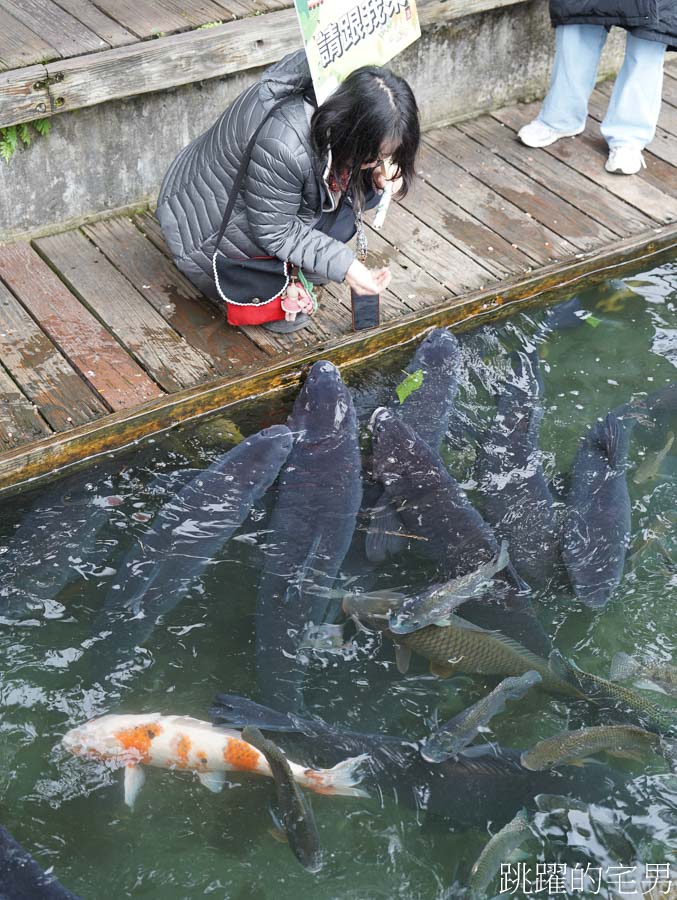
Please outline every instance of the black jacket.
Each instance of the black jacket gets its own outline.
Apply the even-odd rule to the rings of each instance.
[[[550,15],[554,26],[565,24],[594,24],[608,26],[619,26],[630,30],[638,37],[664,43],[673,49],[677,49],[677,2],[673,0],[550,0]]]

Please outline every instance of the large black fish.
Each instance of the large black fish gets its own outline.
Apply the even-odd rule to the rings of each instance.
[[[211,561],[245,520],[253,506],[274,482],[292,447],[292,434],[286,426],[277,425],[255,434],[233,448],[194,478],[169,502],[160,509],[151,527],[121,563],[117,579],[108,592],[102,609],[93,625],[93,636],[103,636],[93,646],[93,674],[99,679],[109,673],[114,666],[128,658],[134,647],[143,643],[153,631],[157,617],[174,609],[205,570]]]
[[[496,557],[500,548],[493,531],[470,502],[437,453],[403,421],[384,410],[378,412],[373,421],[374,447],[374,475],[383,485],[388,498],[392,500],[407,530],[419,537],[415,548],[437,563],[444,578],[454,578],[472,571]]]
[[[593,425],[583,439],[577,452],[572,471],[567,511],[564,519],[562,533],[562,555],[571,584],[577,597],[590,607],[599,608],[605,605],[622,578],[626,553],[631,531],[631,507],[626,477],[629,437],[635,420],[624,421],[621,414],[611,413]]]
[[[340,599],[333,595],[331,589],[352,540],[362,496],[361,462],[355,409],[351,396],[335,366],[326,360],[313,365],[295,402],[288,424],[294,435],[294,447],[280,476],[278,497],[271,517],[269,538],[264,549],[263,573],[258,593],[256,619],[257,676],[261,696],[298,708],[302,701],[303,664],[297,657],[309,628],[333,621],[340,608]]]
[[[508,542],[511,561],[519,574],[533,587],[543,587],[553,575],[559,556],[559,523],[554,501],[543,471],[539,441],[539,430],[544,411],[542,401],[544,390],[537,354],[515,353],[514,377],[504,384],[498,399],[496,418],[478,445],[476,460],[477,477],[485,518],[494,528],[498,537]]]
[[[97,536],[122,499],[102,491],[88,474],[62,480],[41,492],[36,502],[26,513],[11,536],[5,541],[0,540],[0,615],[12,620],[43,614],[53,618],[59,611],[54,602],[62,590],[82,573],[104,563],[103,553],[96,545]]]
[[[384,410],[374,417],[374,474],[380,480],[409,532],[419,537],[415,544],[417,551],[434,560],[444,578],[454,578],[472,571],[496,557],[499,547],[494,531],[470,502],[439,456],[405,424]],[[464,617],[486,628],[498,628],[540,655],[549,653],[550,641],[534,614],[529,599],[520,589],[523,585],[511,565],[494,579],[491,595],[464,604]]]
[[[405,371],[413,380],[414,389],[393,400],[388,407],[396,417],[405,423],[434,450],[438,450],[445,434],[458,390],[458,381],[461,353],[459,342],[453,334],[445,329],[434,329],[420,344]],[[386,558],[399,552],[405,542],[397,533],[403,530],[396,511],[386,495],[382,494],[375,502],[365,546],[367,557],[371,562],[383,562]]]
[[[509,821],[519,809],[542,793],[555,793],[582,797],[589,802],[606,797],[623,779],[611,769],[601,765],[583,769],[569,766],[557,771],[530,772],[520,765],[520,751],[490,746],[472,747],[441,763],[430,763],[422,758],[418,743],[391,736],[362,734],[331,726],[317,718],[306,720],[294,715],[285,715],[236,696],[219,694],[210,710],[211,719],[218,724],[239,728],[252,723],[305,765],[330,765],[350,754],[368,754],[362,783],[371,794],[382,793],[415,808],[422,808],[459,826],[484,826],[490,818],[495,823]]]
[[[76,896],[62,886],[53,874],[44,871],[35,860],[12,836],[5,828],[0,825],[0,900],[79,900]]]

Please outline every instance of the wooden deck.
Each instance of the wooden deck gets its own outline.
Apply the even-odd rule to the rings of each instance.
[[[419,162],[419,181],[413,194],[390,211],[382,233],[370,231],[371,263],[388,263],[393,269],[393,286],[382,299],[382,328],[358,338],[351,335],[349,302],[345,288],[332,285],[312,326],[292,336],[276,336],[260,328],[233,329],[176,269],[168,258],[158,226],[151,214],[110,219],[54,235],[0,246],[0,488],[50,470],[50,466],[73,461],[86,450],[114,448],[186,415],[196,415],[238,397],[281,383],[299,361],[325,354],[344,362],[358,339],[363,353],[377,350],[435,322],[451,322],[576,280],[589,270],[619,263],[627,251],[648,253],[677,244],[677,64],[669,64],[659,133],[646,156],[648,167],[639,177],[611,176],[604,171],[605,147],[598,128],[609,90],[605,84],[595,90],[586,134],[537,151],[519,145],[514,132],[534,115],[537,106],[516,106],[426,134]],[[63,8],[84,9],[87,3],[62,0]]]

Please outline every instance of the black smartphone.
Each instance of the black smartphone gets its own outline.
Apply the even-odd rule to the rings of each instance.
[[[380,320],[379,307],[380,299],[378,294],[374,295],[358,295],[351,288],[351,302],[352,308],[353,330],[356,331],[376,326],[378,325]]]

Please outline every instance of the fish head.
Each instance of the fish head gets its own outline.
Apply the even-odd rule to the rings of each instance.
[[[554,768],[557,764],[561,762],[564,755],[562,748],[555,740],[550,741],[544,741],[530,749],[523,752],[520,759],[523,768],[533,771],[540,771]]]
[[[160,723],[161,715],[156,713],[141,715],[120,715],[112,714],[99,717],[70,730],[64,735],[62,742],[66,750],[77,756],[108,761],[113,760],[124,762],[142,762],[148,759],[152,742],[163,730]]]
[[[347,428],[356,427],[356,416],[353,402],[349,390],[343,382],[338,368],[328,361],[320,360],[312,366],[296,399],[288,423],[297,441],[317,441],[344,432]]]
[[[433,371],[446,374],[458,371],[461,363],[461,349],[458,339],[448,329],[438,328],[431,331],[420,345],[409,368],[413,371],[422,368],[424,372]]]
[[[401,602],[396,594],[392,594],[387,591],[378,591],[380,592],[348,594],[344,596],[342,604],[344,613],[366,627],[378,630],[387,630],[389,626],[389,620],[394,611],[398,609]]]
[[[289,428],[284,425],[276,425],[267,428],[249,437],[238,446],[247,467],[249,481],[258,481],[268,472],[273,470],[278,471],[286,460],[293,446],[293,436]]]

